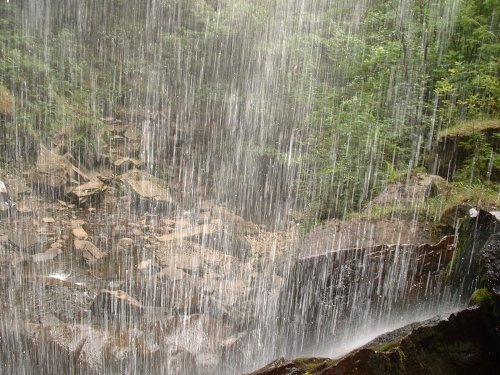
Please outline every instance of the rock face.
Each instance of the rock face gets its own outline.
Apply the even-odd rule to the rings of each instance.
[[[470,293],[470,285],[483,288],[475,292],[472,299],[477,306],[454,313],[446,319],[438,318],[420,323],[416,323],[381,336],[357,350],[337,360],[325,359],[319,361],[315,358],[302,358],[291,361],[281,360],[274,362],[252,375],[303,375],[307,374],[324,375],[362,374],[372,375],[393,374],[409,375],[418,374],[500,374],[500,294],[500,234],[498,222],[494,216],[479,210],[475,216],[465,219],[460,226],[458,243],[449,274],[452,290],[458,295]],[[456,281],[462,277],[468,280],[469,285]]]
[[[452,180],[455,174],[463,165],[465,161],[470,157],[473,150],[466,146],[470,141],[470,136],[466,135],[458,135],[454,136],[445,136],[439,139],[432,159],[428,160],[427,165],[428,169],[448,180]],[[493,150],[500,150],[500,141],[498,134],[500,126],[498,124],[488,129],[483,130],[481,133],[485,138],[487,143],[491,144]],[[491,177],[491,181],[500,181],[500,170],[497,164],[492,170]]]
[[[464,302],[471,296],[473,291],[478,287],[480,281],[481,269],[481,264],[485,259],[482,250],[485,245],[494,234],[500,232],[500,221],[496,217],[489,213],[482,210],[477,211],[470,211],[475,214],[464,219],[459,228],[458,233],[459,241],[451,265],[448,281],[456,292],[463,296]]]
[[[346,329],[384,322],[390,314],[401,313],[413,308],[437,301],[442,290],[444,276],[442,272],[451,259],[453,252],[453,236],[447,236],[437,245],[390,245],[353,249],[346,249],[299,259],[291,269],[280,295],[278,311],[279,322],[283,335],[288,336],[288,340],[294,342],[298,351],[312,342],[321,342],[329,337],[346,333]]]
[[[79,206],[83,207],[96,206],[99,202],[103,193],[106,189],[106,187],[102,181],[96,179],[72,188],[71,188],[67,194],[68,198],[72,201]]]
[[[310,233],[301,243],[298,248],[299,257],[313,256],[344,249],[365,248],[369,248],[389,244],[416,244],[431,243],[433,239],[430,233],[430,229],[424,225],[414,221],[408,220],[361,220],[357,219],[345,220],[338,220],[334,219],[327,222]]]

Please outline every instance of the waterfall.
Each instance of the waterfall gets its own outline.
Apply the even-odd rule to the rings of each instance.
[[[438,122],[429,103],[441,100],[429,86],[428,58],[442,59],[461,5],[460,1],[291,0],[26,0],[3,3],[2,13],[15,6],[13,17],[23,28],[3,45],[12,77],[0,77],[16,98],[16,113],[1,122],[14,126],[25,141],[47,146],[50,163],[36,162],[36,178],[56,179],[38,190],[53,194],[49,197],[24,191],[24,182],[15,187],[18,199],[29,196],[31,206],[12,221],[0,221],[1,266],[0,349],[17,357],[0,370],[13,373],[104,373],[234,374],[248,372],[278,357],[317,352],[340,356],[340,345],[463,306],[464,300],[458,301],[445,286],[445,268],[451,258],[452,238],[434,246],[401,240],[417,226],[422,197],[410,198],[411,219],[404,218],[391,244],[365,241],[375,231],[370,214],[356,222],[349,215],[360,212],[389,183],[396,168],[409,183],[431,146]],[[326,219],[355,223],[316,244],[317,224]],[[376,47],[380,24],[392,30],[386,47]],[[369,72],[387,64],[382,78]],[[24,160],[23,147],[16,145],[15,157]],[[352,242],[332,239],[333,235],[355,238]],[[15,67],[16,55],[27,60]],[[395,146],[400,138],[406,147]],[[313,256],[305,251],[314,246]],[[391,204],[401,203],[398,195]]]

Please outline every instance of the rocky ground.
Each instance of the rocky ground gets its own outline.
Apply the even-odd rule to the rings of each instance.
[[[116,123],[118,143],[100,171],[80,167],[57,147],[41,149],[34,168],[22,171],[14,170],[2,175],[11,198],[16,204],[16,211],[2,210],[0,220],[0,344],[5,355],[0,372],[8,373],[19,367],[19,344],[27,356],[21,359],[29,373],[61,373],[56,370],[70,365],[86,373],[101,373],[134,366],[147,370],[170,368],[169,373],[211,373],[221,370],[224,360],[249,345],[249,339],[261,325],[266,299],[275,300],[282,279],[273,268],[276,260],[295,242],[296,230],[269,231],[236,215],[228,209],[209,200],[201,201],[192,206],[182,205],[176,191],[165,181],[155,177],[143,169],[144,163],[136,157],[141,145],[140,132]]]
[[[16,211],[2,208],[0,222],[0,372],[5,373],[156,373],[183,374],[240,373],[256,362],[272,358],[277,348],[266,348],[265,343],[274,342],[276,315],[293,322],[298,294],[312,297],[311,311],[320,311],[313,297],[321,295],[322,309],[336,299],[344,300],[354,292],[348,285],[367,290],[368,299],[374,290],[366,287],[372,280],[385,280],[394,272],[382,266],[384,259],[400,259],[399,254],[416,254],[417,269],[401,268],[397,277],[411,277],[416,282],[396,291],[399,296],[439,293],[444,269],[453,254],[452,236],[436,246],[422,245],[436,240],[429,226],[408,218],[331,220],[304,237],[299,236],[300,228],[293,219],[283,230],[273,230],[244,219],[220,203],[206,199],[187,204],[175,182],[157,178],[148,172],[141,154],[141,129],[110,120],[113,146],[107,156],[102,158],[99,170],[77,165],[56,140],[50,149],[42,147],[32,169],[5,171],[0,178],[6,183],[11,199],[16,202]],[[414,208],[438,189],[441,182],[438,177],[419,176],[408,185],[394,184],[373,201],[378,206],[404,204]],[[329,275],[316,291],[301,291],[296,288],[297,281],[310,274]],[[337,264],[341,261],[350,268],[346,274],[328,271],[344,269]],[[345,285],[332,294],[332,285]],[[392,292],[384,296],[385,305]]]

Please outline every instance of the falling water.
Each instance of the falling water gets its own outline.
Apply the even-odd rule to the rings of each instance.
[[[49,70],[57,71],[76,97],[83,87],[91,87],[85,110],[115,128],[132,125],[125,133],[111,134],[111,142],[122,142],[115,156],[105,150],[105,138],[92,140],[97,154],[107,154],[113,163],[133,149],[138,168],[148,177],[118,168],[102,157],[97,168],[112,194],[81,209],[37,199],[33,214],[2,225],[22,236],[34,228],[46,228],[40,238],[2,241],[2,255],[19,263],[10,263],[2,280],[2,350],[1,360],[13,360],[1,369],[6,373],[66,373],[80,365],[88,373],[195,373],[244,373],[281,355],[296,355],[316,349],[333,356],[350,338],[364,336],[457,307],[442,291],[443,280],[422,271],[425,267],[420,248],[401,240],[411,228],[402,228],[394,243],[382,248],[371,242],[358,247],[341,241],[318,244],[313,256],[303,251],[306,241],[293,215],[307,210],[307,199],[325,196],[310,158],[312,138],[321,138],[323,118],[313,119],[316,95],[327,85],[344,82],[349,61],[366,58],[356,43],[367,36],[359,30],[364,15],[379,1],[315,0],[170,0],[28,0],[8,3],[21,9],[16,15],[26,38],[42,46],[32,51],[45,67],[32,67],[32,86],[48,86],[46,101],[52,106],[70,106],[50,94]],[[392,103],[391,133],[404,136],[403,124],[418,122],[424,94],[419,86],[421,57],[410,54],[403,72],[394,67],[385,98]],[[353,178],[363,186],[360,202],[384,179],[377,173],[385,143],[374,130],[374,137],[360,148],[332,133],[331,163],[336,163],[342,152],[352,159],[367,154],[365,170],[348,175],[333,175],[332,180]],[[439,49],[446,45],[460,1],[430,1],[430,20],[424,35],[437,34]],[[398,27],[411,40],[420,32],[408,25],[415,5],[409,0],[394,3]],[[343,44],[332,48],[345,54],[325,70],[329,49],[319,37],[326,31],[344,36]],[[416,126],[411,129],[414,153],[407,170],[410,175],[429,134]],[[334,190],[332,207],[343,216],[350,202],[339,198],[354,195],[347,184]],[[40,254],[51,240],[55,260],[47,261],[28,255],[18,256],[19,248]],[[31,95],[25,79],[2,77],[17,92]],[[152,198],[133,203],[134,186],[153,188]],[[67,215],[63,229],[57,229],[46,213]],[[65,247],[77,247],[75,240],[89,253],[85,261]],[[24,161],[25,150],[16,145],[15,156]],[[60,115],[63,123],[74,121],[63,109]],[[46,124],[42,113],[38,115],[39,133]],[[75,228],[87,232],[78,240]],[[126,303],[114,298],[126,292]],[[168,197],[163,195],[162,184],[168,184]],[[84,157],[78,167],[90,168]],[[14,118],[15,125],[21,127],[23,118]],[[429,278],[416,280],[419,271]],[[64,286],[64,299],[56,290]]]

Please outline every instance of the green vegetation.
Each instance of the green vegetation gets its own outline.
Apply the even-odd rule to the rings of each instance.
[[[382,352],[386,352],[394,348],[398,347],[400,343],[399,340],[393,340],[395,341],[388,342],[375,349],[376,350]]]
[[[325,358],[309,358],[297,358],[292,361],[302,369],[305,373],[304,375],[313,374],[317,371],[322,369],[335,362],[331,359]]]
[[[317,211],[320,219],[332,216],[344,216],[351,211],[358,211],[377,189],[389,182],[394,175],[414,173],[416,169],[423,165],[436,135],[458,132],[458,122],[462,128],[479,125],[479,129],[499,122],[500,54],[498,11],[500,4],[498,0],[460,1],[460,11],[455,20],[442,19],[440,3],[412,2],[405,15],[398,14],[398,1],[379,1],[367,11],[360,26],[360,32],[353,37],[340,37],[348,45],[343,48],[339,40],[341,31],[331,28],[335,32],[322,35],[326,51],[324,63],[334,67],[346,52],[349,66],[343,66],[344,77],[333,85],[325,82],[324,94],[318,96],[313,122],[321,124],[322,128],[315,138],[312,170],[318,177],[314,182],[319,189],[306,189],[316,194],[310,201],[319,203],[312,210]],[[470,185],[481,184],[489,179],[488,169],[500,162],[498,153],[478,136],[469,140],[473,155],[457,175],[457,179]],[[455,29],[448,39],[442,37],[452,30],[454,25]]]
[[[483,288],[475,290],[471,297],[470,303],[468,304],[472,305],[476,305],[480,306],[484,305],[493,306],[494,304],[494,300],[493,296],[489,290],[485,288]]]
[[[445,128],[438,133],[438,138],[449,136],[466,136],[475,134],[479,133],[484,130],[489,129],[500,129],[500,119],[493,119],[485,120],[479,119],[477,120],[472,120],[461,122],[449,128]]]
[[[275,166],[291,171],[287,187],[307,213],[308,228],[323,219],[346,216],[359,211],[384,185],[423,169],[435,140],[444,135],[469,135],[465,145],[472,154],[458,173],[449,197],[438,197],[426,207],[416,207],[417,214],[433,218],[449,202],[464,198],[498,206],[498,196],[494,196],[495,185],[489,182],[500,161],[498,151],[479,133],[483,128],[498,127],[500,88],[499,0],[461,0],[455,8],[445,1],[408,1],[403,8],[398,0],[368,0],[366,9],[357,9],[350,2],[322,3],[301,7],[291,1],[231,0],[165,0],[150,6],[139,0],[68,2],[64,8],[57,2],[50,3],[43,12],[24,1],[0,3],[0,153],[4,161],[24,159],[40,142],[48,145],[57,133],[69,136],[68,151],[80,161],[91,165],[108,144],[106,125],[98,119],[110,116],[136,122],[153,115],[167,130],[189,124],[189,131],[212,148],[210,171],[218,169],[218,160],[269,160],[269,176],[247,188],[251,193],[265,191],[269,185],[276,185]],[[372,217],[384,217],[394,213],[414,215],[415,210],[382,207],[373,209]],[[85,15],[86,21],[75,21],[75,14]],[[251,184],[243,176],[240,185]],[[160,152],[162,162],[170,156]]]

